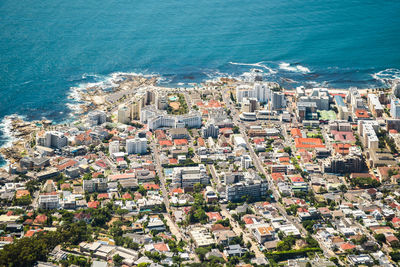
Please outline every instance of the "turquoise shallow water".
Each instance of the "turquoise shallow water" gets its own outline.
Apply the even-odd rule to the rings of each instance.
[[[133,1],[88,0],[84,1],[39,1],[27,0],[23,1],[1,0],[0,6],[0,117],[16,113],[31,119],[45,117],[56,120],[62,120],[70,110],[66,104],[73,101],[67,98],[71,87],[82,83],[98,81],[115,72],[157,73],[165,77],[165,83],[188,83],[214,77],[223,73],[239,75],[254,67],[264,71],[267,79],[278,81],[289,87],[303,84],[307,86],[320,85],[342,88],[351,86],[366,87],[382,86],[382,77],[389,78],[399,77],[400,59],[400,1],[357,1],[321,0],[299,1],[263,0],[241,1],[233,0],[199,1]],[[263,63],[254,65],[231,64],[231,63]],[[6,142],[3,135],[1,142]]]

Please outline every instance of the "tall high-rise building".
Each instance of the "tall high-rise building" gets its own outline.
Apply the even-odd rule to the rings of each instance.
[[[258,102],[263,103],[267,103],[269,100],[271,96],[271,91],[270,87],[268,83],[257,83],[252,87],[248,85],[238,86],[236,89],[236,96],[237,102],[242,103],[245,97],[246,98],[256,98]]]
[[[119,141],[113,141],[109,143],[109,154],[111,155],[115,153],[118,153],[119,151]]]
[[[159,110],[163,110],[167,109],[168,105],[168,99],[167,95],[162,94],[158,94],[157,97],[157,107]]]
[[[130,139],[126,140],[126,152],[129,154],[145,154],[147,151],[147,139],[145,138],[133,138],[135,139]]]
[[[142,105],[141,100],[143,99],[139,99],[131,104],[130,109],[130,118],[133,120],[140,120],[140,117]]]
[[[100,125],[106,122],[106,113],[102,111],[94,110],[96,111],[91,111],[88,115],[88,120],[87,120],[89,124],[93,126],[98,125]]]
[[[68,144],[68,140],[66,136],[62,133],[57,131],[49,131],[37,136],[37,144],[41,146],[50,147],[60,149]]]
[[[128,107],[124,106],[123,106],[118,109],[118,122],[121,123],[125,124],[129,122],[130,120],[130,111]]]
[[[391,100],[390,113],[392,118],[399,119],[400,117],[400,100],[396,97],[392,96]]]
[[[213,138],[217,138],[219,134],[219,127],[214,124],[216,123],[212,120],[210,120],[205,126],[202,131],[204,139],[205,138],[211,137]]]
[[[226,186],[226,197],[228,201],[237,201],[242,200],[242,197],[250,197],[254,199],[255,200],[257,200],[265,196],[267,196],[268,184],[267,180],[245,179],[247,180],[243,181],[229,185]]]
[[[267,103],[270,98],[271,91],[268,85],[269,84],[261,83],[256,83],[254,86],[254,97],[261,103]]]
[[[272,92],[272,97],[271,106],[272,110],[278,110],[286,108],[286,101],[284,93],[280,92]]]
[[[397,82],[393,84],[392,89],[392,94],[398,98],[400,98],[400,82]]]

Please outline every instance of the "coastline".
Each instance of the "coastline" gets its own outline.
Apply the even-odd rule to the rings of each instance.
[[[246,72],[237,77],[220,73],[223,76],[209,77],[211,79],[198,83],[188,83],[189,88],[182,83],[178,83],[177,86],[169,87],[159,86],[163,78],[158,74],[148,75],[133,73],[127,73],[119,72],[113,73],[101,81],[89,83],[84,83],[75,87],[71,87],[67,98],[73,101],[66,104],[70,111],[68,114],[63,114],[64,118],[57,125],[68,122],[72,123],[80,119],[91,110],[98,110],[109,111],[119,105],[121,100],[130,95],[136,88],[149,86],[156,87],[161,90],[173,90],[177,88],[191,90],[191,88],[211,88],[223,85],[232,85],[239,82],[241,83],[254,82],[257,75],[265,75],[264,71],[257,69],[251,69],[250,72]],[[28,121],[22,116],[16,114],[3,117],[3,136],[9,140],[0,147],[0,153],[5,162],[0,168],[6,168],[24,156],[28,147],[27,144],[32,142],[32,133],[39,131],[45,123],[47,119]],[[268,67],[263,65],[262,62],[253,64],[236,63],[232,62],[229,64],[238,65],[242,65],[267,69],[269,73],[275,73]],[[309,69],[301,66],[297,68],[286,65],[284,67],[291,71],[310,73]],[[346,94],[349,89],[339,88],[328,88],[328,90],[334,93]],[[361,94],[367,94],[372,88],[359,89]],[[284,88],[285,91],[292,92],[295,89],[288,89]],[[306,92],[312,91],[312,88],[307,88]]]
[[[144,75],[128,73],[116,73],[108,80],[94,84],[88,84],[79,88],[71,88],[71,92],[67,97],[76,103],[66,103],[71,112],[63,116],[70,116],[68,122],[73,123],[92,110],[106,110],[111,108],[109,106],[118,105],[118,102],[114,103],[108,103],[105,97],[115,94],[121,93],[122,97],[124,91],[135,89],[142,86],[153,86],[157,84],[158,76],[144,77]],[[32,134],[44,128],[45,125],[50,125],[54,122],[45,119],[28,121],[24,117],[17,114],[13,114],[4,117],[2,121],[2,134],[7,141],[0,147],[0,154],[5,163],[0,166],[0,171],[7,171],[9,165],[19,161],[24,156],[28,154],[30,145],[34,137]],[[68,119],[64,118],[61,122],[53,125],[56,126],[62,124]],[[104,83],[109,83],[105,87]]]

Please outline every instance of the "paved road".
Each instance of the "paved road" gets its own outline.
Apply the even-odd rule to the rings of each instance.
[[[274,197],[277,201],[279,199],[280,195],[270,175],[266,172],[264,167],[259,158],[255,153],[253,148],[246,133],[245,125],[239,120],[239,114],[234,106],[232,105],[227,96],[230,95],[225,92],[221,95],[223,95],[224,101],[229,109],[231,110],[231,114],[233,118],[234,123],[239,126],[239,130],[245,141],[254,165],[256,167],[257,171],[261,173],[265,176],[268,181]],[[295,217],[289,216],[286,211],[282,204],[277,202],[273,204],[284,218],[295,226],[300,232],[303,237],[307,235],[307,231],[304,228]],[[327,248],[323,246],[320,246],[325,255],[330,255],[331,251]]]
[[[255,253],[255,257],[257,258],[261,257],[265,257],[263,253],[259,250],[258,245],[258,243],[253,240],[250,235],[247,231],[243,231],[239,224],[232,218],[231,214],[227,211],[225,207],[222,207],[221,212],[221,213],[225,218],[229,218],[230,222],[230,224],[232,227],[234,232],[239,236],[243,233],[243,240],[246,245],[249,241],[250,242],[252,246],[251,246],[250,250]]]
[[[168,194],[164,172],[161,163],[159,156],[161,152],[160,152],[154,139],[152,140],[151,145],[153,156],[156,166],[156,170],[160,180],[162,194],[164,203],[166,207],[166,213],[164,213],[164,217],[166,220],[172,234],[176,236],[177,241],[182,240],[189,244],[190,244],[190,239],[186,235],[182,233],[181,229],[179,227],[171,217],[169,212],[172,212],[169,201]],[[200,262],[199,258],[198,258],[197,254],[191,253],[190,257],[195,259],[195,262]]]

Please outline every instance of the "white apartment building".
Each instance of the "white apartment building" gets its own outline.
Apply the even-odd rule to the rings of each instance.
[[[242,85],[237,87],[236,90],[236,99],[238,103],[242,103],[244,98],[256,98],[258,102],[263,103],[267,103],[269,100],[271,96],[271,91],[270,87],[268,83],[257,83],[252,86],[248,85]]]
[[[39,195],[38,207],[42,209],[56,209],[59,207],[60,201],[59,196],[57,195]]]
[[[379,140],[376,134],[376,130],[377,132],[380,124],[376,121],[370,120],[362,120],[358,121],[358,130],[360,138],[363,144],[366,148],[373,149],[378,149],[379,147]]]
[[[145,138],[133,138],[135,139],[130,139],[126,140],[126,152],[129,154],[145,154],[147,151],[147,139]]]
[[[113,141],[109,143],[109,154],[111,155],[115,153],[118,153],[119,151],[119,145],[120,147],[119,141]]]
[[[197,166],[187,167],[174,168],[172,175],[172,185],[176,187],[188,188],[192,188],[195,184],[200,183],[205,185],[209,184],[209,179],[210,179],[207,173],[205,166],[201,164]]]
[[[272,92],[271,107],[272,110],[276,110],[285,109],[286,107],[286,99],[284,93],[280,92]]]
[[[219,127],[214,124],[216,123],[212,120],[210,120],[205,126],[202,131],[204,139],[205,138],[211,137],[213,138],[217,138],[219,134]]]
[[[128,107],[124,106],[123,106],[118,109],[118,122],[121,123],[125,124],[129,122],[130,120],[130,109]]]
[[[93,111],[89,112],[87,121],[91,126],[100,125],[106,122],[106,113],[102,111],[94,110],[96,111]]]
[[[391,98],[390,111],[391,117],[395,119],[399,119],[400,117],[400,100],[397,98],[393,96]]]
[[[68,140],[66,136],[61,132],[55,131],[50,131],[48,132],[47,132],[42,135],[38,135],[36,139],[37,143],[37,145],[46,147],[50,147],[60,149],[68,144]]]
[[[96,192],[103,192],[107,191],[108,186],[107,185],[107,179],[99,178],[94,178],[96,179],[88,180],[83,180],[83,190],[89,192],[89,193]]]

